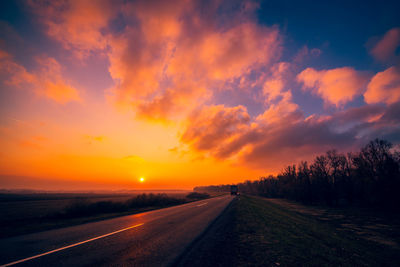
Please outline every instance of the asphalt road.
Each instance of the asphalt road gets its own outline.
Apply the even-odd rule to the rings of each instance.
[[[232,196],[223,196],[163,209],[75,226],[15,237],[0,240],[0,266],[170,266],[196,238],[200,236],[211,222],[223,211],[232,199]]]

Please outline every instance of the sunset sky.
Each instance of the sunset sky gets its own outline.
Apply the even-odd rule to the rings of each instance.
[[[142,189],[189,189],[193,186],[239,182],[278,173],[285,165],[309,159],[334,147],[343,152],[356,150],[370,140],[379,137],[398,145],[400,140],[400,1],[394,1],[195,1],[188,0],[178,1],[40,1],[0,1],[0,188],[27,188],[51,190]]]

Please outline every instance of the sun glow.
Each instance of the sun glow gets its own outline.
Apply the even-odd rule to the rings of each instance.
[[[362,5],[374,19],[357,14],[358,5],[329,4],[330,9],[344,13],[338,24],[324,18],[316,23],[312,16],[300,16],[295,12],[277,12],[256,0],[240,0],[234,5],[228,0],[216,1],[211,5],[201,5],[195,0],[178,0],[175,8],[167,1],[155,1],[151,4],[132,1],[82,1],[64,0],[63,7],[56,1],[0,1],[0,60],[0,189],[27,189],[51,191],[137,190],[191,190],[197,186],[238,183],[280,173],[285,166],[323,154],[329,148],[347,148],[350,141],[355,139],[359,145],[369,142],[368,137],[387,138],[398,146],[400,120],[395,114],[400,104],[400,36],[400,23],[396,5]],[[299,6],[313,13],[324,14],[328,5],[303,2]],[[287,25],[316,25],[312,30],[291,26],[290,31],[284,30]],[[288,6],[277,1],[277,10],[286,10]],[[358,35],[351,34],[363,25]],[[376,23],[384,16],[385,23]]]

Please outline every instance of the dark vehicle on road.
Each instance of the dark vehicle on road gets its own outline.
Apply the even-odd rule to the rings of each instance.
[[[238,193],[238,186],[236,185],[231,185],[231,189],[230,192],[231,190],[231,195],[237,195]]]

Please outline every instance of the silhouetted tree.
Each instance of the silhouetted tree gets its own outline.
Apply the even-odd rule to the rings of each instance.
[[[261,177],[258,181],[248,181],[238,184],[239,190],[244,193],[276,198],[286,198],[307,203],[321,203],[329,205],[362,205],[373,206],[391,209],[400,209],[400,152],[393,149],[392,144],[384,140],[376,139],[371,141],[357,153],[340,154],[335,150],[330,150],[324,155],[318,155],[310,165],[304,161],[297,165],[289,165],[280,173],[276,176]],[[197,191],[229,192],[229,185],[197,187]]]

